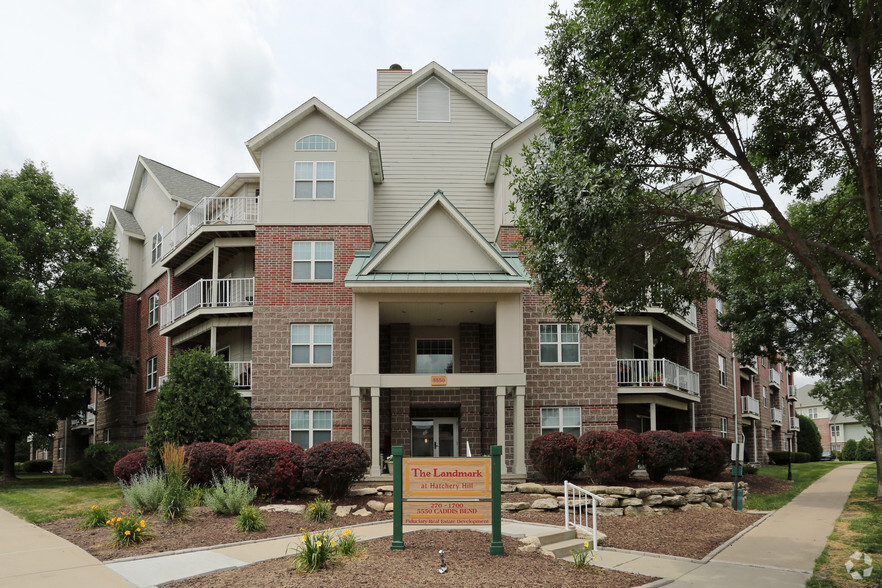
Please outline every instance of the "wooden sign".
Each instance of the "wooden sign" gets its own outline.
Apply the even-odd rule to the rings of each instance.
[[[415,502],[403,502],[403,524],[430,525],[491,525],[491,502],[480,502]]]
[[[403,498],[409,499],[416,498],[453,500],[470,499],[489,499],[491,495],[491,458],[404,458],[403,463]]]

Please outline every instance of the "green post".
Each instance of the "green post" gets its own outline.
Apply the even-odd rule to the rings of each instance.
[[[402,468],[403,446],[392,446],[393,466],[393,539],[391,545],[391,550],[404,550],[403,536],[402,515],[403,472]]]
[[[504,555],[504,547],[501,536],[501,463],[502,447],[497,445],[493,445],[490,452],[491,458],[491,513],[492,527],[491,540],[489,551],[490,555]]]

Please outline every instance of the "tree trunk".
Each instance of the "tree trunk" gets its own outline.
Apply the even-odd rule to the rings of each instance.
[[[17,480],[14,467],[15,459],[15,447],[18,437],[11,433],[6,433],[4,436],[5,448],[3,458],[3,479],[7,481]]]
[[[878,384],[872,385],[866,385],[869,383],[865,376],[864,381],[864,400],[869,417],[870,423],[870,429],[873,435],[874,447],[874,451],[876,459],[876,476],[877,484],[876,501],[882,501],[882,423],[880,423],[880,410],[879,399],[876,393]]]

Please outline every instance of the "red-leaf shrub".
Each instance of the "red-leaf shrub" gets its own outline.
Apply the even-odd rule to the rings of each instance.
[[[113,475],[121,481],[128,483],[132,476],[143,470],[147,469],[147,459],[146,447],[139,447],[132,450],[116,462],[113,468]]]
[[[190,484],[211,484],[214,473],[218,478],[222,476],[223,471],[227,469],[227,464],[229,459],[230,447],[225,444],[214,442],[197,442],[185,447],[185,458],[188,465],[188,478]]]
[[[584,433],[578,440],[577,455],[583,459],[590,477],[595,483],[606,484],[627,480],[631,472],[637,464],[638,454],[638,446],[630,439],[628,434],[618,431],[594,431]]]
[[[711,434],[706,432],[687,432],[682,434],[689,447],[688,465],[690,476],[712,481],[717,479],[722,471],[729,462],[729,456],[722,442]]]
[[[639,450],[650,480],[660,483],[671,469],[687,466],[689,455],[689,446],[681,434],[670,431],[646,431],[639,436]]]
[[[342,498],[346,496],[352,483],[362,478],[367,472],[370,466],[370,457],[365,449],[361,445],[346,441],[326,441],[318,444],[307,450],[304,465],[306,483],[318,489],[326,499],[332,500]]]
[[[550,432],[535,438],[531,444],[529,451],[529,457],[534,468],[542,474],[545,479],[551,482],[558,483],[568,479],[583,469],[584,463],[576,456],[577,438],[572,434],[560,432]]]
[[[303,482],[303,466],[305,458],[305,452],[299,445],[286,441],[274,439],[255,439],[241,441],[233,445],[230,450],[230,459],[228,465],[233,476],[242,480],[247,480],[262,494],[272,498],[289,495],[301,487]]]

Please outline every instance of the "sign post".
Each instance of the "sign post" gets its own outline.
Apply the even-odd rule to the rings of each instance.
[[[491,541],[489,549],[490,555],[504,555],[504,547],[501,537],[501,461],[502,447],[498,445],[493,445],[491,449],[492,489],[492,518]]]
[[[402,468],[403,446],[392,446],[393,466],[393,538],[391,546],[391,550],[404,550],[402,520]]]

